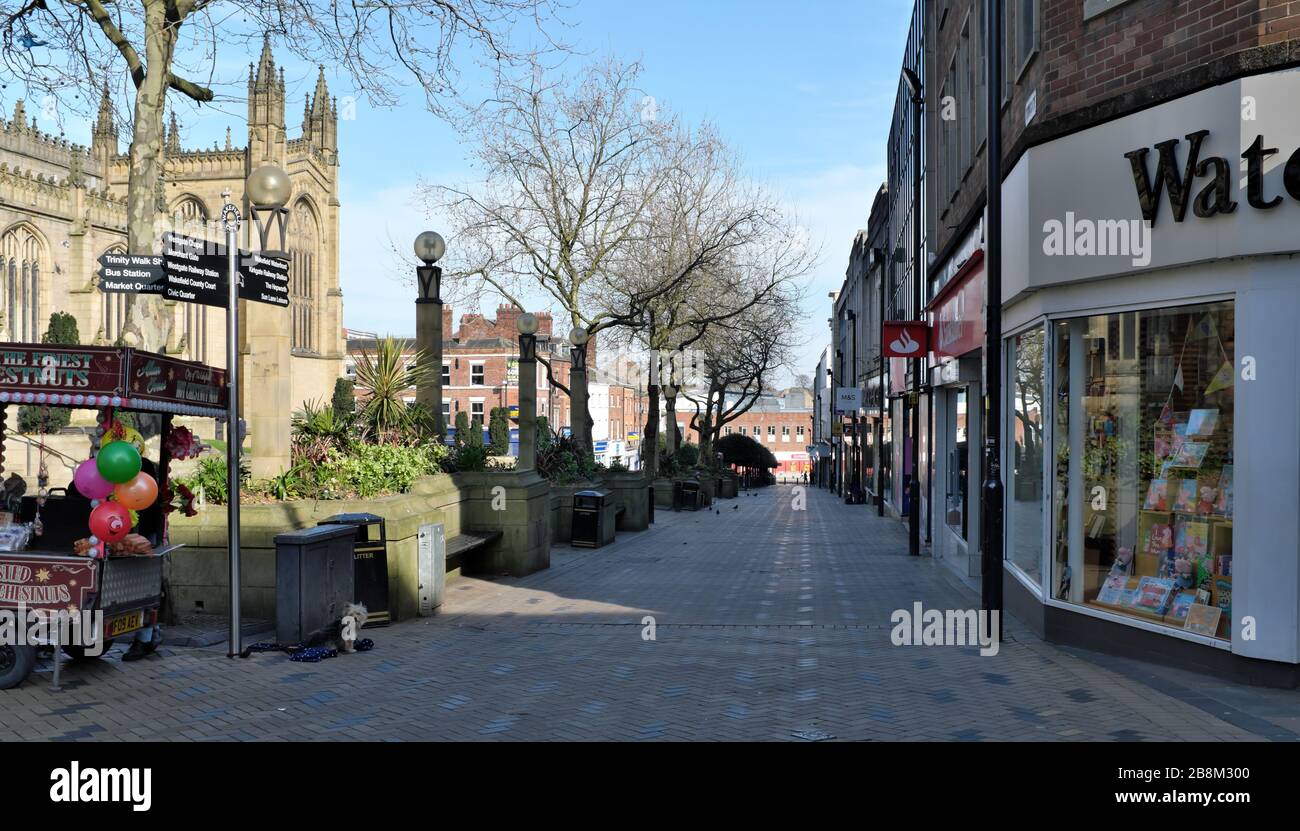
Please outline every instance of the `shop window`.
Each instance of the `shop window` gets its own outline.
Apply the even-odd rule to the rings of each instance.
[[[969,471],[969,450],[967,417],[969,402],[968,389],[963,387],[951,392],[952,406],[946,409],[946,417],[948,421],[946,441],[948,452],[946,508],[946,520],[951,529],[963,539],[967,539],[967,514]]]
[[[1104,315],[1058,322],[1053,331],[1054,457],[1055,466],[1053,596],[1062,599],[1221,639],[1231,639],[1233,483],[1233,353],[1235,329],[1231,302],[1136,312],[1130,324],[1122,315]],[[1111,339],[1132,333],[1136,347],[1130,358],[1122,345],[1112,349]]]
[[[1045,334],[1040,327],[1016,336],[1011,343],[1008,363],[1011,382],[1008,433],[1011,444],[1007,504],[1006,546],[1007,558],[1038,586],[1042,582],[1044,443],[1044,366]]]

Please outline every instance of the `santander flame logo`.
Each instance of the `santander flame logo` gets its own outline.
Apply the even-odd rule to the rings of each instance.
[[[890,343],[890,349],[901,354],[912,354],[920,349],[920,343],[913,339],[906,329],[902,329],[900,336]]]

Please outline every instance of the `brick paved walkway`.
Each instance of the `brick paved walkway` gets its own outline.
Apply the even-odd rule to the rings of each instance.
[[[919,600],[928,608],[973,608],[979,600],[931,560],[907,558],[904,527],[810,488],[806,510],[793,510],[792,487],[779,487],[717,503],[722,513],[663,513],[651,532],[621,535],[615,545],[596,551],[556,548],[550,570],[523,579],[454,581],[441,616],[366,632],[378,643],[374,651],[309,665],[266,653],[245,661],[226,659],[223,649],[162,648],[159,657],[124,665],[116,657],[65,668],[63,693],[50,693],[48,664],[21,688],[0,693],[0,738],[66,740],[499,739],[1054,740],[1260,739],[1260,731],[1223,721],[1190,703],[1035,639],[1011,622],[999,656],[981,658],[975,648],[891,646],[889,613]],[[641,639],[645,616],[656,619],[655,641]]]

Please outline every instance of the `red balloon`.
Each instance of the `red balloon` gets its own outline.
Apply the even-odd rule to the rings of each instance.
[[[131,520],[128,509],[116,502],[106,501],[97,506],[91,513],[89,523],[91,533],[104,542],[116,542],[121,540],[130,532]]]

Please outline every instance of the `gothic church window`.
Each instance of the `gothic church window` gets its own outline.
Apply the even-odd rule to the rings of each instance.
[[[0,242],[0,310],[3,323],[3,334],[11,341],[38,342],[42,334],[40,293],[42,272],[46,258],[43,243],[31,228],[25,225],[19,225],[6,232]]]
[[[315,324],[316,270],[320,236],[314,210],[306,200],[299,200],[290,212],[289,251],[291,257],[290,276],[291,348],[296,351],[316,352],[316,346],[314,334]]]

